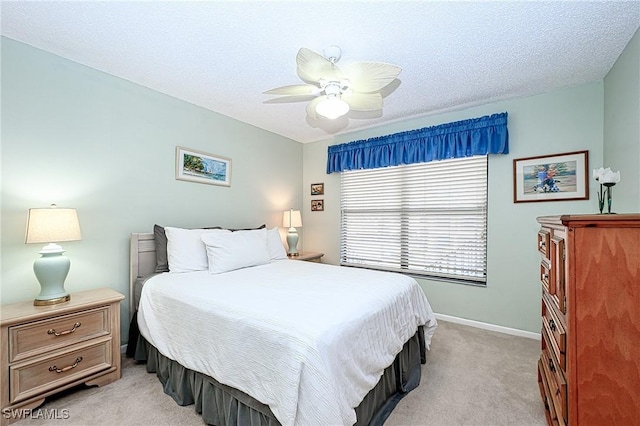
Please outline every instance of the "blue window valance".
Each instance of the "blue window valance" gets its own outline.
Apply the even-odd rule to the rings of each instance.
[[[327,173],[340,172],[345,170],[377,168],[447,159],[490,154],[508,154],[507,112],[487,116],[460,121],[368,139],[328,147]]]

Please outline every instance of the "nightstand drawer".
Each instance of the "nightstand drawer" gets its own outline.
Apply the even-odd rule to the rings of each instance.
[[[313,262],[321,263],[322,261],[321,259],[324,255],[324,253],[316,252],[301,252],[296,256],[289,257],[289,259],[294,260],[299,260]]]
[[[108,335],[110,330],[109,306],[98,308],[45,320],[9,327],[9,346],[10,362],[18,361],[33,356],[101,336]]]
[[[46,358],[20,364],[12,365],[9,370],[10,392],[10,402],[15,403],[46,392],[74,381],[109,368],[113,365],[112,354],[112,340],[110,336],[100,339],[96,342],[90,342],[70,352],[62,353]]]

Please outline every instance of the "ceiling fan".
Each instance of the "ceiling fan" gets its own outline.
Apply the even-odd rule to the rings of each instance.
[[[336,64],[341,57],[341,49],[335,45],[324,50],[324,56],[307,48],[300,48],[296,56],[297,74],[306,83],[280,87],[265,91],[264,94],[275,95],[286,95],[279,101],[299,101],[301,96],[312,96],[311,101],[306,108],[307,115],[312,119],[316,119],[318,115],[330,119],[341,117],[351,111],[376,111],[382,109],[383,101],[381,90],[394,81],[402,69],[396,65],[378,62],[357,62],[349,64],[341,70]]]

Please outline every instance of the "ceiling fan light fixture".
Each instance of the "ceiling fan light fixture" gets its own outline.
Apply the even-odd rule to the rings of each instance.
[[[316,105],[316,113],[326,118],[331,119],[335,119],[344,115],[348,113],[350,109],[349,104],[343,100],[338,96],[328,96]]]
[[[382,90],[394,82],[401,71],[400,66],[379,62],[358,62],[350,63],[342,71],[335,63],[340,59],[341,51],[338,46],[329,46],[324,52],[324,56],[307,48],[300,48],[296,56],[296,74],[305,83],[280,87],[266,91],[265,94],[284,95],[281,102],[299,102],[301,95],[311,95],[315,97],[305,108],[310,124],[320,117],[332,120],[346,116],[350,111],[361,112],[381,112],[383,105],[383,99]]]

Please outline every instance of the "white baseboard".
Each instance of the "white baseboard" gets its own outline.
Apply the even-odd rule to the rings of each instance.
[[[491,324],[467,319],[436,313],[435,315],[438,320],[455,323],[502,333],[516,336],[529,338],[537,340],[541,339],[540,333],[536,333],[512,328]]]

